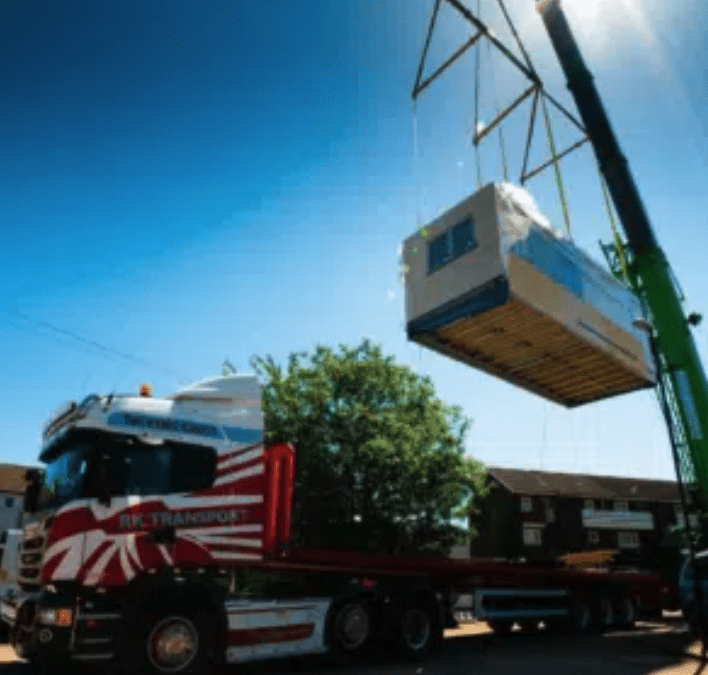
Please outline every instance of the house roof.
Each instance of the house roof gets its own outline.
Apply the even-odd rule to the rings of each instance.
[[[662,502],[678,502],[680,498],[678,484],[674,481],[579,474],[487,467],[490,477],[496,479],[501,485],[514,494],[529,496],[559,496],[615,500],[620,499]]]
[[[25,478],[25,473],[29,467],[20,465],[10,464],[0,464],[0,492],[4,493],[23,494],[24,492],[26,483]]]

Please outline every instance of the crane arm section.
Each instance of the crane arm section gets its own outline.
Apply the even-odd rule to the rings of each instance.
[[[704,509],[708,508],[708,382],[666,256],[658,244],[626,159],[622,153],[590,73],[585,64],[569,25],[558,0],[540,0],[537,6],[566,77],[568,85],[588,134],[626,236],[631,259],[629,272],[631,284],[643,303],[654,330],[654,341],[660,374],[672,395],[673,403],[672,418],[681,431],[678,435],[686,449],[684,467],[677,466],[677,470],[683,473],[694,496]]]

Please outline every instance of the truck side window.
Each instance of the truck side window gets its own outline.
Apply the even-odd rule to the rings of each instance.
[[[126,493],[130,495],[139,495],[143,496],[164,494],[170,491],[170,474],[171,454],[168,448],[160,446],[146,450],[141,448],[125,454],[124,459],[126,466]]]
[[[174,444],[172,448],[171,492],[188,492],[210,487],[213,483],[216,472],[216,451],[212,448],[198,446],[178,445]]]
[[[115,496],[146,496],[195,491],[212,485],[216,472],[216,451],[209,447],[171,442],[166,442],[156,445],[143,443],[135,439],[117,442],[107,455],[106,471],[110,485],[110,495]]]

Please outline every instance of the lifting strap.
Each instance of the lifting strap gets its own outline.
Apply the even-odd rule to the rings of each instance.
[[[475,97],[474,101],[475,109],[475,115],[473,133],[473,142],[475,146],[475,159],[477,182],[477,189],[481,189],[483,184],[479,146],[474,140],[478,131],[479,121],[479,94],[480,72],[480,41],[478,41],[475,47]],[[477,0],[477,14],[481,21],[481,0]]]
[[[547,108],[545,98],[542,94],[541,99],[549,146],[551,151],[554,168],[554,172],[565,223],[567,236],[571,237],[571,225],[570,218],[565,191],[558,161],[558,157],[555,146],[550,119]]]

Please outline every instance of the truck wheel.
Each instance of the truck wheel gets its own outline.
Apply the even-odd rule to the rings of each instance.
[[[588,602],[582,598],[578,598],[572,603],[571,612],[570,626],[573,633],[577,635],[588,634],[592,629],[592,614]]]
[[[434,637],[433,621],[429,613],[425,608],[418,606],[408,606],[403,613],[400,629],[400,644],[406,657],[412,659],[420,659],[426,657],[429,651]]]
[[[596,616],[596,626],[599,631],[604,632],[609,630],[615,626],[615,618],[613,606],[611,598],[603,596],[598,604]]]
[[[214,630],[210,630],[192,614],[186,614],[182,612],[164,612],[159,615],[149,618],[142,624],[141,639],[141,648],[134,650],[137,663],[132,671],[138,673],[149,673],[153,675],[189,675],[206,672],[211,662],[216,660]]]
[[[355,600],[335,605],[329,623],[329,639],[333,653],[339,657],[352,656],[362,651],[369,641],[371,630],[370,612],[367,603],[362,600]]]
[[[636,618],[636,608],[633,599],[629,596],[621,596],[619,603],[619,608],[617,625],[623,628],[631,628],[634,626]]]

